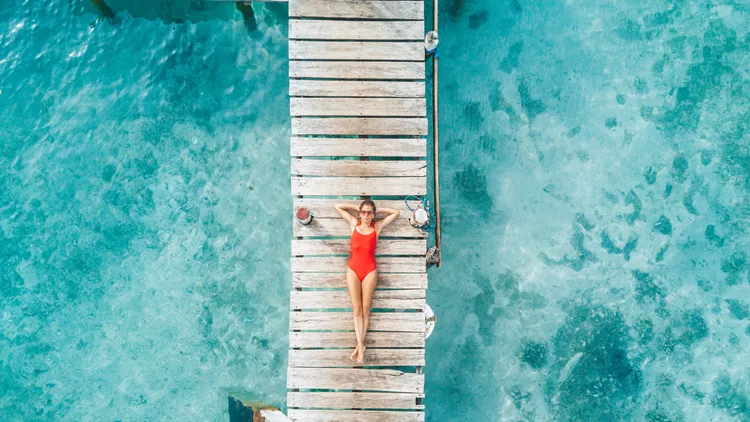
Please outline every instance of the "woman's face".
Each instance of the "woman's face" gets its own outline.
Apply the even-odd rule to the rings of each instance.
[[[372,207],[368,205],[366,205],[361,208],[359,212],[361,220],[368,223],[372,221],[374,217],[374,211]]]

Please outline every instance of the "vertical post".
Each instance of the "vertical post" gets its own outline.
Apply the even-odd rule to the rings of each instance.
[[[104,17],[110,18],[114,18],[115,14],[113,10],[106,4],[104,0],[91,0],[91,2],[100,12]]]
[[[441,267],[441,257],[442,253],[441,240],[441,227],[439,193],[439,150],[438,103],[438,58],[436,53],[432,58],[433,70],[433,156],[434,178],[434,198],[436,217],[436,245],[438,248],[438,254],[437,267]],[[433,0],[433,30],[438,31],[438,0]]]

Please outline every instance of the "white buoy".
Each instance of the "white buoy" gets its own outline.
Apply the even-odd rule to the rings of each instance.
[[[423,227],[428,223],[429,219],[429,215],[425,209],[420,205],[417,208],[409,219],[410,224],[414,227],[418,228]]]
[[[425,339],[429,338],[433,331],[436,324],[436,317],[433,311],[427,303],[425,306]]]
[[[425,50],[428,52],[433,52],[437,47],[439,42],[438,35],[437,31],[433,31],[428,32],[425,37],[424,43],[425,45]]]

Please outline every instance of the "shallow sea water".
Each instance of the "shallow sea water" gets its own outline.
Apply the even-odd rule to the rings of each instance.
[[[749,7],[743,2],[669,1],[623,2],[454,0],[441,3],[441,197],[444,247],[443,268],[431,270],[428,297],[439,323],[428,343],[426,404],[428,421],[557,420],[750,421],[750,152]],[[135,7],[118,0],[116,21],[99,21],[86,1],[13,2],[0,10],[0,277],[0,420],[228,420],[226,390],[253,391],[270,403],[284,404],[289,276],[289,228],[287,59],[285,9],[256,5],[259,31],[250,34],[231,4],[182,0]]]

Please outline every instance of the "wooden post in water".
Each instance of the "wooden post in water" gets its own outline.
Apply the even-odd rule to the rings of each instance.
[[[114,18],[115,14],[113,10],[103,1],[105,0],[91,0],[91,2],[102,14],[104,16],[108,18]]]

